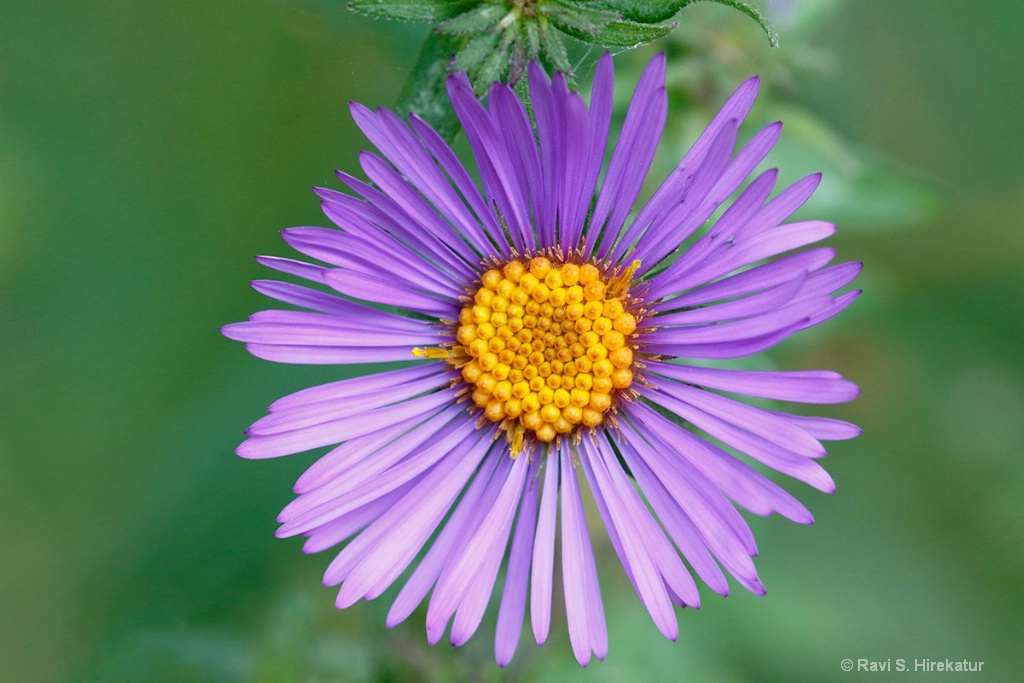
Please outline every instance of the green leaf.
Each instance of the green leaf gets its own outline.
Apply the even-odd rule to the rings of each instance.
[[[510,48],[514,33],[506,31],[500,44],[480,61],[471,78],[477,96],[483,96],[494,82],[500,81],[508,73],[510,60]]]
[[[572,73],[572,67],[565,47],[561,40],[555,33],[549,31],[542,35],[544,55],[549,61],[554,70],[561,71],[569,78]]]
[[[535,22],[524,22],[519,25],[519,36],[513,45],[509,71],[509,83],[514,86],[519,83],[530,61],[537,59],[540,53],[541,39],[539,24]]]
[[[642,24],[650,24],[667,20],[671,18],[684,8],[697,2],[707,1],[725,5],[738,10],[755,20],[768,37],[771,46],[777,46],[779,38],[776,30],[764,14],[748,0],[593,0],[593,6],[621,13],[624,18]]]
[[[622,18],[620,14],[616,12],[596,8],[590,5],[577,4],[569,1],[554,0],[550,4],[544,5],[544,16],[556,27],[566,32],[570,30],[594,34],[611,23]]]
[[[618,47],[631,48],[651,42],[667,35],[677,26],[676,22],[665,24],[643,24],[629,20],[613,21],[596,33],[589,33],[568,27],[559,26],[560,30],[582,41],[606,47]]]
[[[591,5],[620,13],[622,17],[639,23],[658,23],[672,18],[681,8],[697,0],[592,0]]]
[[[485,59],[498,48],[500,35],[489,32],[484,32],[470,38],[456,56],[453,66],[455,71],[464,70],[468,71]]]
[[[371,17],[405,21],[438,23],[455,17],[471,9],[480,4],[482,0],[353,0],[348,5],[349,9]]]
[[[528,22],[523,25],[524,36],[523,40],[527,54],[532,58],[540,53],[542,38],[541,31],[537,22]]]
[[[460,125],[448,98],[445,86],[450,61],[466,44],[467,38],[432,32],[425,41],[421,49],[419,57],[400,95],[396,108],[399,114],[415,113],[433,126],[446,140],[451,141],[459,131]]]
[[[470,38],[463,49],[457,55],[453,66],[455,71],[464,70],[469,74],[474,87],[474,91],[478,97],[482,96],[489,86],[489,82],[483,82],[482,70],[494,59],[494,55],[499,54],[499,44],[500,36],[494,33],[484,32]],[[495,69],[491,65],[488,74]]]
[[[504,4],[487,3],[457,16],[436,26],[435,31],[456,35],[471,34],[494,30],[501,20],[509,13]]]

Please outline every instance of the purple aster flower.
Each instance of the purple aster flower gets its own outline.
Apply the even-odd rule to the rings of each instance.
[[[784,222],[811,196],[821,177],[812,174],[773,196],[777,170],[767,170],[743,186],[780,136],[781,124],[770,124],[735,153],[737,130],[758,92],[757,78],[743,83],[648,202],[632,212],[666,120],[665,59],[653,58],[640,80],[601,183],[612,108],[612,63],[606,54],[597,67],[590,106],[534,63],[528,76],[536,127],[509,86],[494,84],[485,109],[462,73],[448,80],[450,98],[468,137],[481,181],[479,187],[445,142],[423,121],[353,104],[353,118],[381,154],[360,155],[369,183],[339,172],[350,193],[319,189],[323,210],[337,228],[300,227],[283,231],[285,242],[317,263],[263,256],[261,264],[321,287],[257,280],[256,290],[301,310],[266,310],[223,330],[260,358],[286,363],[355,364],[415,360],[410,366],[308,388],[274,402],[237,451],[245,458],[269,458],[331,446],[296,482],[298,497],[281,512],[278,536],[304,535],[307,553],[344,545],[326,570],[324,584],[339,585],[338,608],[378,596],[398,580],[401,585],[386,622],[394,627],[428,598],[426,627],[429,643],[438,643],[451,622],[451,643],[461,645],[477,630],[502,570],[495,656],[505,666],[517,647],[527,605],[536,642],[548,637],[558,552],[570,641],[580,664],[607,653],[607,631],[584,501],[588,489],[626,574],[661,633],[674,640],[678,632],[674,606],[700,606],[694,575],[723,596],[729,591],[725,572],[753,593],[765,593],[751,559],[757,552],[752,533],[735,506],[810,524],[809,510],[755,467],[755,462],[830,493],[835,485],[817,460],[826,453],[820,441],[852,438],[860,431],[851,423],[751,406],[727,394],[809,403],[839,403],[857,396],[858,387],[829,371],[771,372],[713,368],[713,361],[755,354],[842,311],[859,292],[836,294],[857,276],[859,263],[832,264],[832,248],[800,249],[832,235],[835,226],[821,221]],[[738,196],[715,220],[714,213],[738,191]]]

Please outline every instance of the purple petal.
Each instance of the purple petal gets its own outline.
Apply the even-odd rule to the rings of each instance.
[[[863,266],[861,262],[847,262],[826,268],[814,273],[809,277],[805,287],[800,292],[800,298],[832,293],[851,283],[859,274]]]
[[[780,417],[802,429],[817,439],[824,440],[846,440],[854,438],[860,435],[862,431],[858,426],[848,422],[831,418],[796,415],[767,411],[773,415]]]
[[[358,305],[331,294],[290,283],[270,280],[256,280],[251,282],[252,287],[260,293],[282,302],[333,315],[342,316],[349,315],[353,307]],[[322,283],[322,271],[317,271],[317,281]],[[372,312],[376,309],[366,309]]]
[[[496,577],[505,553],[505,544],[499,549],[483,557],[479,568],[474,575],[472,580],[467,583],[467,590],[458,605],[452,623],[450,641],[453,646],[458,647],[466,643],[477,630],[493,594]],[[503,540],[507,545],[507,534]]]
[[[361,462],[374,466],[376,460],[384,460],[389,469],[378,477],[374,472],[357,471],[352,476],[360,479],[349,483],[348,477],[336,480],[333,484],[300,496],[285,508],[278,517],[283,523],[276,535],[283,537],[305,533],[337,516],[353,510],[414,480],[466,441],[475,436],[472,420],[463,418],[452,421],[453,427],[447,430],[443,429],[454,411],[449,411],[431,420],[431,426],[442,434],[426,447],[411,453],[414,448],[431,435],[430,428],[421,428],[385,453],[379,453],[374,457]]]
[[[460,233],[454,228],[398,174],[390,164],[374,154],[364,152],[359,156],[364,171],[371,180],[386,193],[423,233],[431,235],[445,245],[459,257],[471,263],[480,257],[471,244],[467,244]]]
[[[324,576],[325,586],[344,580],[338,599],[339,606],[349,604],[369,594],[377,594],[393,581],[416,555],[432,534],[491,446],[486,438],[470,440],[453,449],[441,462],[422,478],[410,492],[350,543],[327,569]]]
[[[558,217],[559,241],[563,258],[568,258],[576,245],[580,244],[600,168],[600,159],[589,146],[591,124],[589,111],[579,95],[563,87],[559,92],[562,108],[563,128],[567,131],[565,160],[566,164],[565,181],[562,185],[562,193],[559,199]]]
[[[794,333],[806,328],[810,318],[804,317],[786,327],[765,335],[728,342],[721,342],[686,344],[664,345],[659,351],[653,343],[645,345],[645,351],[670,357],[695,359],[700,358],[718,359],[727,358],[736,358],[754,354],[774,346]]]
[[[246,348],[248,352],[259,358],[274,362],[294,364],[335,364],[340,365],[408,361],[412,351],[409,346],[367,348],[351,347],[328,347],[293,345],[274,345],[247,343]]]
[[[676,503],[693,523],[703,542],[741,584],[753,592],[763,594],[763,590],[750,557],[749,540],[749,528],[719,490],[689,465],[685,460],[675,459],[669,460],[659,448],[653,446],[628,424],[622,424],[622,428],[636,455],[640,457],[664,486]],[[642,420],[655,415],[652,410],[633,405],[630,412]],[[630,461],[629,448],[622,453]]]
[[[803,178],[792,185],[782,192],[764,207],[740,229],[736,233],[737,240],[762,231],[769,230],[779,225],[788,218],[807,201],[820,184],[822,174],[818,173]]]
[[[663,457],[670,457],[671,466],[676,469],[676,473],[689,477],[695,485],[699,483],[703,489],[709,492],[709,501],[716,508],[719,518],[742,545],[748,555],[753,556],[757,554],[756,542],[749,527],[725,496],[729,492],[718,484],[720,471],[715,470],[716,453],[713,446],[703,439],[695,436],[661,414],[652,410],[649,405],[639,404],[633,413],[642,422],[646,441],[659,450]]]
[[[435,642],[469,590],[471,585],[481,573],[486,558],[496,553],[499,557],[504,554],[504,550],[517,506],[520,500],[528,466],[528,458],[517,458],[497,498],[481,524],[453,564],[448,577],[442,576],[429,603],[427,614],[428,641]],[[493,586],[493,577],[488,587]]]
[[[663,255],[672,251],[706,221],[700,217],[702,213],[708,216],[714,211],[715,201],[706,201],[709,193],[721,177],[728,163],[735,145],[739,121],[729,121],[720,131],[702,162],[695,170],[691,179],[687,182],[680,202],[658,219],[637,242],[634,248],[632,243],[645,226],[635,221],[612,254],[613,260],[623,260],[628,250],[633,249],[636,257],[649,264],[638,272],[646,272],[650,267],[660,264],[661,257],[648,257],[652,249],[659,249]]]
[[[300,326],[301,327],[321,327],[327,330],[351,330],[364,333],[366,327],[382,328],[383,333],[393,332],[399,334],[423,334],[425,330],[436,333],[440,328],[438,324],[388,313],[363,306],[359,306],[351,310],[351,315],[338,315],[288,309],[268,309],[256,312],[249,319],[250,323]]]
[[[307,255],[335,266],[374,277],[384,270],[400,286],[455,297],[461,292],[462,280],[451,276],[426,260],[422,253],[413,250],[393,237],[359,218],[368,226],[363,234],[332,229],[311,227],[293,228],[282,231],[282,236],[289,245]],[[339,217],[339,205],[324,201],[324,212],[333,221],[350,229],[356,226],[354,220],[343,221]]]
[[[689,171],[689,177],[680,189],[679,199],[674,206],[648,226],[635,220],[611,254],[611,259],[617,261],[624,259],[627,253],[636,253],[638,258],[646,260],[645,256],[651,248],[661,245],[672,251],[696,229],[702,221],[688,221],[687,218],[696,212],[728,164],[736,143],[736,132],[739,127],[739,121],[728,121],[716,137],[710,148],[706,157]],[[645,273],[648,268],[640,266]],[[651,266],[658,264],[656,260]]]
[[[526,192],[515,175],[501,133],[495,129],[493,122],[477,99],[465,73],[455,73],[447,79],[449,97],[469,140],[486,191],[485,195],[488,200],[496,203],[512,238],[513,245],[521,252],[534,245]]]
[[[276,412],[325,401],[331,401],[346,398],[356,398],[360,396],[425,378],[443,375],[449,370],[442,363],[428,363],[396,370],[387,371],[345,379],[304,389],[285,396],[273,402],[268,409],[272,412]]]
[[[833,493],[836,488],[831,477],[812,459],[824,454],[808,453],[799,454],[785,445],[741,429],[726,420],[708,413],[689,411],[687,421],[740,452],[772,468],[805,482],[826,493]],[[681,437],[675,436],[671,438],[688,438],[685,434]],[[784,418],[784,414],[779,414],[775,417]],[[653,419],[647,416],[648,422]]]
[[[581,147],[589,153],[587,160],[580,160],[579,165],[571,168],[571,176],[579,182],[576,210],[562,224],[564,247],[580,244],[586,221],[586,216],[596,191],[597,182],[601,172],[607,145],[612,110],[614,77],[611,54],[605,53],[598,61],[595,70],[589,115],[585,112],[581,114],[573,109],[572,119],[587,118],[588,124],[585,131],[583,126],[573,126],[574,132],[590,134]]]
[[[419,325],[417,332],[375,329],[334,316],[296,311],[281,311],[273,313],[290,313],[295,315],[286,316],[282,315],[272,316],[256,314],[247,322],[230,324],[222,328],[222,333],[230,339],[264,345],[301,346],[342,348],[353,347],[383,347],[404,346],[408,347],[410,359],[413,346],[441,344],[445,339],[440,330],[432,330],[426,325]]]
[[[607,631],[595,564],[575,471],[572,465],[569,448],[564,444],[560,450],[560,465],[564,475],[562,479],[562,543],[563,583],[570,639],[577,661],[583,666],[588,665],[592,651],[600,660],[607,654]]]
[[[769,310],[777,309],[793,300],[802,288],[806,279],[805,273],[788,282],[768,290],[723,303],[655,316],[644,322],[645,326],[662,327],[673,325],[691,325],[723,322],[734,319],[751,317]]]
[[[487,605],[490,600],[498,571],[504,556],[512,521],[510,518],[500,542],[496,539],[492,541],[491,550],[485,553],[479,569],[472,580],[468,582],[468,590],[458,606],[452,625],[451,636],[452,645],[459,646],[467,642],[479,626]],[[537,461],[531,461],[526,465],[524,478],[527,482],[537,470]],[[522,575],[521,610],[525,605],[525,581],[526,575],[524,566]],[[522,627],[522,611],[515,623],[515,638],[517,639]],[[521,505],[518,500],[513,504],[512,517],[515,517],[515,509]],[[529,545],[519,544],[529,550]],[[520,498],[524,497],[520,488]],[[535,510],[536,504],[535,498],[533,504]],[[481,528],[477,533],[483,533]]]
[[[797,479],[827,493],[835,492],[835,484],[825,470],[812,459],[804,455],[800,455],[782,446],[738,428],[723,420],[705,413],[700,416],[699,427],[714,438],[748,456],[782,473]]]
[[[667,114],[667,96],[665,88],[665,55],[660,54],[651,59],[639,81],[635,91],[601,188],[591,221],[584,253],[590,253],[595,246],[597,255],[602,259],[607,255],[620,231],[624,220],[633,206],[651,164],[664,127]],[[594,242],[602,230],[604,235],[600,244]]]
[[[544,644],[549,632],[551,611],[556,519],[559,488],[559,468],[558,461],[548,457],[545,462],[544,486],[541,501],[533,552],[533,563],[531,569],[531,625],[538,645]]]
[[[742,240],[738,239],[725,245],[715,258],[709,258],[706,265],[690,271],[673,283],[679,292],[710,281],[763,259],[773,257],[791,250],[803,247],[831,236],[835,231],[834,225],[820,221],[809,221],[779,226],[771,230],[756,233]]]
[[[520,180],[520,189],[527,207],[533,207],[533,230],[527,227],[525,243],[535,247],[537,243],[531,233],[535,230],[538,235],[544,234],[544,222],[551,223],[553,217],[549,215],[551,207],[550,198],[545,195],[541,169],[541,162],[529,117],[519,99],[509,87],[498,82],[491,86],[489,99],[492,121],[502,137],[514,173]]]
[[[303,553],[315,553],[334,546],[361,530],[391,507],[413,487],[408,484],[357,509],[340,516],[325,524],[307,533],[308,539],[303,545]]]
[[[692,177],[694,169],[698,168],[703,161],[712,143],[716,139],[724,125],[731,120],[742,121],[754,102],[759,86],[759,78],[753,77],[741,85],[722,108],[670,175],[641,210],[634,221],[635,225],[646,226],[660,216],[678,201],[683,189]]]
[[[666,420],[659,420],[659,435],[666,443],[675,447],[679,455],[686,460],[715,486],[737,503],[753,513],[764,516],[777,512],[796,523],[807,524],[814,521],[809,511],[794,498],[759,472],[721,449]]]
[[[256,436],[266,436],[314,426],[332,420],[362,414],[389,404],[398,403],[414,398],[418,395],[442,388],[447,382],[445,375],[435,375],[396,386],[388,387],[375,392],[363,394],[356,400],[347,397],[308,404],[284,410],[279,409],[259,420],[249,427],[248,434]]]
[[[398,287],[396,282],[385,277],[377,277],[340,269],[335,269],[324,273],[324,281],[333,288],[347,296],[381,304],[388,304],[436,317],[447,319],[457,318],[459,308],[454,300],[437,298],[413,289]]]
[[[528,67],[528,84],[533,112],[536,124],[543,184],[544,205],[535,207],[535,218],[538,243],[545,245],[554,245],[556,241],[557,206],[553,204],[561,195],[564,182],[566,132],[562,130],[563,122],[555,102],[554,92],[546,72],[538,63],[532,62]]]
[[[362,201],[349,195],[317,188],[317,192],[323,199],[322,205],[326,212],[337,206],[347,206],[350,211],[364,217],[366,223],[374,227],[370,234],[378,233],[382,230],[408,246],[455,280],[470,281],[475,277],[474,268],[470,265],[471,254],[458,255],[435,235],[422,229],[394,200],[376,188],[346,173],[337,172],[337,177],[352,190],[362,197]],[[349,226],[339,226],[359,229],[359,224]]]
[[[600,495],[606,509],[604,516],[607,527],[616,531],[624,566],[628,568],[638,594],[660,632],[672,641],[678,637],[678,627],[671,599],[651,551],[657,547],[658,536],[664,542],[660,529],[653,533],[644,524],[637,507],[630,506],[625,487],[635,496],[635,492],[629,484],[616,479],[610,470],[601,445],[591,449],[586,441],[580,444],[581,460],[585,467],[595,495]],[[620,466],[616,462],[614,468],[621,474]]]
[[[725,166],[735,142],[735,126],[726,125],[710,149],[706,158],[687,191],[686,198],[681,204],[653,223],[633,256],[645,263],[638,272],[642,275],[661,263],[681,242],[708,221],[721,204],[728,199],[773,147],[781,131],[781,123],[775,123],[760,131],[740,152],[732,162]],[[671,265],[684,271],[690,263],[697,263],[719,244],[732,234],[732,217],[722,216],[729,219],[718,221],[714,227],[692,246],[682,258]],[[774,173],[765,173],[754,183],[755,193],[770,188],[774,181]]]
[[[511,661],[517,647],[522,629],[525,611],[527,592],[536,524],[539,482],[537,476],[539,468],[535,466],[530,473],[521,505],[510,552],[504,589],[498,615],[495,639],[495,657],[499,666],[504,667]]]
[[[659,328],[644,335],[644,350],[650,353],[680,356],[685,355],[676,349],[676,345],[725,343],[757,338],[772,334],[808,320],[819,311],[831,309],[834,305],[834,300],[830,297],[825,296],[797,302],[762,314],[739,320],[717,324]]]
[[[501,230],[490,207],[481,195],[479,190],[464,167],[450,147],[426,122],[413,114],[409,117],[413,128],[420,139],[436,160],[440,168],[451,181],[461,197],[465,199],[472,211],[476,221],[480,223],[480,238],[484,245],[491,245],[491,253],[497,247],[497,255],[506,256],[508,246],[501,237]]]
[[[280,272],[295,276],[318,283],[322,283],[322,275],[328,269],[322,266],[310,264],[292,259],[278,257],[264,256],[256,256],[257,262]]]
[[[343,476],[337,476],[329,483],[299,497],[283,509],[278,518],[291,530],[307,528],[325,515],[340,514],[355,508],[391,489],[395,488],[414,478],[444,455],[454,445],[473,434],[474,428],[473,420],[463,412],[461,406],[455,405],[442,411],[413,430],[346,469]]]
[[[394,405],[376,409],[368,413],[328,421],[312,427],[269,436],[253,436],[241,444],[236,451],[238,455],[248,458],[268,458],[291,454],[345,441],[377,430],[393,423],[455,401],[455,392],[449,388],[436,393]]]
[[[834,258],[836,250],[829,248],[817,248],[783,257],[771,262],[760,265],[708,284],[703,284],[693,291],[655,304],[653,308],[658,311],[667,311],[682,307],[698,306],[712,302],[750,294],[789,282],[807,272],[812,272],[822,267]],[[675,283],[669,283],[670,291],[682,291],[675,288]]]
[[[375,113],[356,103],[351,103],[353,118],[370,140],[449,222],[457,228],[457,234],[442,225],[442,234],[452,238],[458,237],[466,240],[480,256],[490,252],[490,246],[477,221],[422,144],[399,117],[388,110],[380,109]]]
[[[607,442],[600,442],[592,451],[599,452],[604,461],[604,466],[624,510],[636,527],[636,537],[643,540],[638,550],[648,552],[664,582],[672,601],[678,604],[700,608],[700,599],[696,585],[658,523],[648,510],[645,504],[619,462],[614,451],[608,447]],[[675,623],[674,612],[670,623]],[[673,638],[667,632],[666,637]]]
[[[804,430],[770,412],[706,391],[674,382],[664,382],[656,389],[641,388],[639,392],[646,398],[699,426],[700,413],[707,413],[777,444],[809,457],[817,457],[824,454],[824,449],[819,442]]]
[[[856,300],[863,291],[858,289],[844,293],[834,298],[832,306],[823,307],[812,314],[804,325],[804,329],[815,326],[837,315],[844,310]]]
[[[506,472],[497,467],[499,464],[510,465],[509,458],[490,458],[485,460],[451,516],[423,559],[403,587],[389,611],[386,624],[390,629],[405,620],[422,601],[437,580],[449,559],[460,552],[479,524],[483,515],[479,511],[490,509],[503,483]]]
[[[335,478],[361,460],[368,457],[387,444],[418,425],[430,422],[437,413],[418,416],[397,422],[372,433],[348,441],[334,448],[311,465],[300,477],[294,487],[294,492],[300,494],[309,492],[331,483]]]
[[[737,199],[727,209],[711,230],[704,235],[674,262],[667,266],[662,272],[655,275],[649,281],[648,298],[657,299],[674,292],[675,288],[672,282],[706,259],[723,244],[727,242],[746,221],[750,220],[771,192],[777,176],[777,170],[770,169],[759,176],[745,188]]]
[[[839,403],[853,400],[861,393],[856,385],[844,379],[837,373],[829,371],[804,371],[788,372],[732,370],[689,366],[654,361],[647,364],[647,371],[699,386],[753,396],[805,403]]]
[[[667,532],[684,556],[704,582],[720,595],[728,595],[728,584],[720,568],[707,548],[701,540],[700,535],[688,517],[676,503],[660,481],[643,461],[633,451],[628,441],[620,447],[625,452],[625,459],[639,486]]]

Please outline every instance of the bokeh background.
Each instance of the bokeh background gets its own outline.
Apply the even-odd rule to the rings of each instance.
[[[254,360],[217,330],[265,305],[245,283],[263,274],[251,256],[288,253],[276,231],[287,226],[324,224],[310,186],[337,186],[332,169],[354,169],[363,140],[347,115],[347,100],[389,106],[396,98],[425,29],[372,21],[348,14],[341,0],[0,0],[0,679],[17,683],[488,681],[876,681],[901,675],[841,672],[842,658],[984,660],[981,674],[954,674],[958,680],[1013,681],[1024,679],[1024,360],[1024,92],[1023,5],[1017,0],[795,0],[771,4],[784,42],[772,51],[753,22],[719,5],[698,5],[680,14],[684,26],[661,44],[618,58],[623,82],[657,49],[672,53],[673,113],[661,165],[679,158],[696,127],[744,76],[761,72],[767,84],[754,118],[787,120],[784,143],[770,160],[792,178],[825,169],[826,183],[804,214],[836,220],[840,257],[865,262],[862,299],[844,315],[762,359],[783,368],[836,368],[863,386],[861,399],[828,412],[863,425],[863,438],[832,445],[826,463],[840,488],[833,497],[791,485],[818,518],[814,527],[752,517],[768,597],[706,595],[702,610],[682,612],[680,642],[665,642],[640,606],[603,536],[597,541],[612,644],[608,660],[580,671],[558,616],[548,646],[537,650],[527,629],[511,668],[493,666],[491,624],[462,649],[425,645],[421,613],[389,633],[383,626],[388,598],[335,612],[332,591],[318,585],[326,557],[301,555],[299,540],[274,540],[274,518],[311,455],[249,463],[231,454],[243,431],[278,395],[339,376],[337,369],[281,366]]]

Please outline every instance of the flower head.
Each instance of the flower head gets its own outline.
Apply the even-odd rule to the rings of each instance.
[[[784,222],[814,192],[820,176],[808,176],[772,197],[777,171],[769,169],[742,186],[774,145],[782,126],[770,124],[734,154],[737,132],[758,91],[756,78],[741,85],[652,198],[632,213],[666,118],[663,57],[654,58],[641,78],[598,190],[612,113],[612,65],[607,54],[598,64],[590,106],[534,63],[529,73],[535,125],[508,86],[494,84],[485,109],[462,74],[449,78],[449,95],[468,136],[480,178],[479,188],[445,142],[423,121],[353,104],[354,119],[383,156],[363,152],[361,164],[372,185],[339,173],[352,194],[318,189],[324,211],[338,228],[293,228],[282,233],[291,247],[321,264],[263,256],[260,263],[322,287],[257,280],[257,291],[304,310],[265,310],[223,331],[263,359],[292,363],[349,364],[420,360],[411,366],[313,387],[277,400],[237,451],[245,458],[268,458],[331,446],[296,482],[297,498],[281,512],[279,536],[305,535],[307,553],[345,544],[325,572],[325,584],[339,585],[338,608],[378,596],[410,569],[388,615],[389,627],[403,621],[430,594],[426,619],[428,640],[436,644],[451,622],[451,641],[458,646],[476,631],[504,565],[496,638],[496,660],[504,666],[516,650],[527,602],[535,639],[542,644],[549,633],[557,530],[570,640],[579,663],[607,654],[605,619],[583,500],[588,487],[626,574],[663,635],[678,637],[674,605],[700,606],[693,573],[720,595],[729,592],[724,568],[745,589],[764,594],[752,561],[756,542],[734,504],[760,516],[776,512],[801,524],[813,521],[807,509],[750,463],[756,462],[830,493],[835,485],[816,459],[826,453],[819,441],[852,438],[859,430],[846,422],[755,407],[720,393],[811,403],[850,401],[858,388],[831,371],[771,372],[713,368],[706,361],[748,356],[837,314],[858,292],[837,293],[859,273],[859,263],[830,264],[835,252],[828,248],[799,249],[831,235],[835,226],[819,221]],[[738,190],[738,196],[702,234],[701,229]]]

